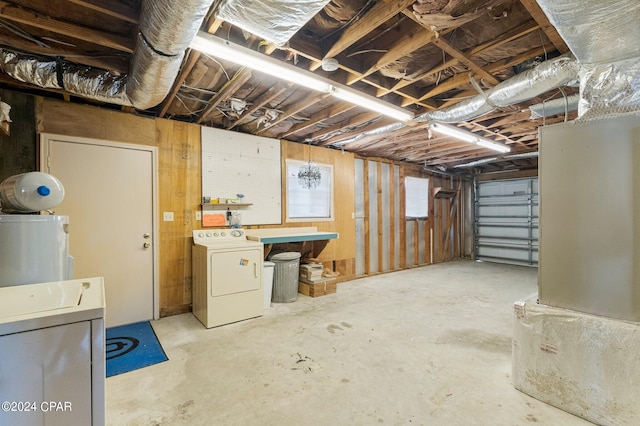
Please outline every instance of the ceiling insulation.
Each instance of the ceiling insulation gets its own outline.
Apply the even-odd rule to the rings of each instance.
[[[0,87],[60,99],[122,109],[126,112],[153,116],[321,146],[337,146],[364,156],[373,156],[449,170],[456,165],[481,161],[473,169],[486,171],[537,166],[537,157],[516,160],[502,156],[500,161],[481,162],[496,155],[484,148],[465,144],[443,135],[428,135],[428,121],[438,117],[471,132],[509,146],[513,155],[537,153],[539,126],[574,120],[579,112],[553,109],[559,113],[545,117],[533,117],[528,107],[544,103],[546,116],[550,102],[577,94],[576,80],[580,78],[580,110],[583,118],[599,113],[627,113],[636,110],[639,68],[635,57],[640,45],[636,22],[640,22],[638,1],[516,0],[308,0],[316,10],[303,18],[279,8],[275,21],[292,33],[284,44],[269,43],[255,26],[257,2],[233,1],[249,18],[249,27],[234,25],[233,17],[223,18],[225,1],[185,2],[138,0],[129,1],[7,0],[0,10]],[[228,42],[254,51],[401,108],[425,121],[408,126],[363,107],[331,97],[219,58],[186,47],[194,32],[187,23]],[[553,23],[571,45],[578,57],[567,76],[539,74],[569,50]],[[337,70],[323,71],[320,63],[329,56],[338,62]],[[587,64],[601,58],[616,57],[614,62]],[[591,47],[573,44],[591,42]],[[305,2],[288,2],[303,7]]]
[[[327,4],[330,0],[299,0],[294,2],[289,0],[271,0],[267,1],[255,0],[248,5],[242,0],[223,0],[218,7],[216,14],[217,18],[228,22],[278,45],[283,46],[292,36]]]

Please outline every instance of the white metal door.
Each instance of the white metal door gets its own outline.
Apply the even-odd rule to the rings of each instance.
[[[42,145],[46,150],[48,171],[62,182],[65,188],[65,199],[55,210],[56,214],[69,215],[70,254],[74,257],[74,277],[104,276],[106,304],[105,326],[110,327],[157,318],[157,295],[155,282],[154,247],[155,152],[154,148],[48,135]]]

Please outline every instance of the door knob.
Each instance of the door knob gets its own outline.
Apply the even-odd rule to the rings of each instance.
[[[150,234],[148,233],[144,233],[143,236],[143,238],[147,239],[150,238]]]
[[[145,248],[149,248],[151,246],[150,242],[144,242],[143,247]]]

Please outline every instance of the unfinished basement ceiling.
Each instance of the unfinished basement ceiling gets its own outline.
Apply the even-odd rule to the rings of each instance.
[[[569,49],[534,0],[326,0],[305,24],[285,9],[276,10],[280,24],[301,26],[289,40],[278,45],[217,17],[234,4],[251,17],[258,2],[215,0],[201,26],[204,31],[376,97],[419,116],[452,107],[569,51]],[[537,168],[538,126],[575,119],[577,112],[549,107],[550,116],[532,115],[529,106],[560,99],[578,92],[577,86],[554,87],[527,100],[494,109],[483,115],[455,125],[509,146],[512,152],[501,156],[490,150],[428,131],[428,121],[398,127],[397,121],[340,100],[201,53],[187,48],[172,87],[157,106],[141,109],[120,102],[86,98],[60,88],[48,88],[31,81],[20,81],[5,72],[0,73],[0,87],[81,102],[119,108],[131,113],[197,123],[203,125],[347,150],[362,155],[409,162],[452,172],[471,171],[471,164],[479,172]],[[110,77],[129,75],[143,13],[149,13],[142,0],[16,0],[0,2],[0,41],[4,50],[38,60],[86,66],[93,74],[108,70]],[[329,57],[337,59],[340,68],[331,72],[322,70],[322,60]]]

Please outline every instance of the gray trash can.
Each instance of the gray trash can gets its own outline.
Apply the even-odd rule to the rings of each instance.
[[[299,265],[301,254],[296,252],[285,252],[269,255],[269,260],[275,263],[273,283],[272,301],[278,303],[286,303],[293,302],[297,299],[298,291],[298,285]]]

